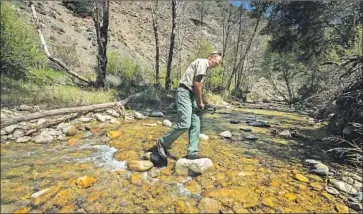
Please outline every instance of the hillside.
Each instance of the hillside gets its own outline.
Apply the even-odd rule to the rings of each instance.
[[[147,1],[117,1],[110,4],[110,24],[109,29],[110,35],[108,51],[116,53],[120,57],[128,56],[152,68],[154,62],[155,50],[154,34],[152,24],[151,8],[155,2]],[[81,73],[93,73],[92,69],[96,64],[96,43],[95,30],[91,17],[80,18],[76,16],[59,1],[36,2],[36,9],[44,23],[44,34],[52,52],[56,52],[55,48],[60,45],[67,46],[75,46],[76,55],[80,62],[79,67],[75,68]],[[203,38],[210,41],[214,44],[216,49],[221,49],[222,45],[222,19],[221,15],[222,11],[222,6],[230,3],[226,2],[204,2],[204,23],[203,28],[194,21],[200,18],[200,3],[192,1],[184,2],[179,9],[180,19],[179,21],[183,23],[180,33],[185,33],[185,38],[180,46],[180,42],[176,41],[175,56],[178,54],[178,50],[183,49],[183,58],[186,59],[198,39]],[[159,28],[161,59],[162,63],[166,63],[169,44],[171,17],[171,6],[169,2],[160,1],[159,6]],[[29,24],[33,24],[31,21],[31,12],[29,7],[23,3],[19,3],[20,10],[18,11]]]

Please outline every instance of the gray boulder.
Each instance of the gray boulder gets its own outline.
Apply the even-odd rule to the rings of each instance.
[[[197,174],[201,174],[210,169],[213,167],[213,163],[212,162],[209,158],[205,158],[193,160],[185,159],[186,158],[182,158],[178,160],[175,165],[175,172],[179,175],[184,175],[182,176]]]

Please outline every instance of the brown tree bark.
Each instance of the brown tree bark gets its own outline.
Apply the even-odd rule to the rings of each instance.
[[[160,84],[159,77],[159,44],[158,27],[157,17],[158,15],[158,0],[156,0],[156,4],[154,9],[151,10],[152,12],[153,25],[155,40],[155,77],[155,84],[159,85]]]
[[[45,40],[41,30],[43,25],[42,24],[39,20],[37,16],[37,14],[34,5],[32,1],[30,1],[30,4],[34,21],[35,21],[35,25],[38,32],[43,49],[49,60],[50,60],[64,69],[67,73],[81,81],[89,85],[92,85],[93,82],[82,76],[72,71],[65,63],[58,59],[52,56],[48,49],[48,47]]]
[[[97,75],[95,86],[100,88],[105,86],[106,73],[107,65],[107,49],[108,37],[109,15],[109,0],[105,0],[102,2],[95,2],[96,5],[92,16],[96,30],[97,41],[98,45],[98,53],[97,58],[98,62]],[[102,3],[102,9],[96,4],[99,4]]]
[[[169,53],[167,66],[167,70],[165,82],[165,88],[166,90],[170,90],[171,88],[171,76],[170,78],[171,72],[171,67],[173,55],[174,46],[175,36],[176,18],[176,7],[177,1],[173,0],[172,1],[172,29],[170,39]]]

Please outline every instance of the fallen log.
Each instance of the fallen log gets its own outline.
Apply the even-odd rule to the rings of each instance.
[[[135,94],[128,97],[120,101],[98,104],[91,105],[78,107],[56,109],[39,112],[27,115],[22,115],[9,118],[1,119],[1,124],[0,128],[2,128],[21,122],[33,120],[47,117],[67,114],[74,113],[79,113],[110,108],[114,107],[118,109],[119,108],[123,109],[124,106],[129,102],[131,98],[139,97],[148,91],[146,89],[146,91]]]

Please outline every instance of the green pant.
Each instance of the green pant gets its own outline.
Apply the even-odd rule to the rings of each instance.
[[[192,155],[198,153],[198,149],[200,129],[200,118],[198,112],[198,106],[194,98],[193,93],[183,88],[178,87],[177,91],[177,95],[176,100],[178,120],[176,124],[159,140],[165,147],[169,148],[176,139],[181,136],[184,132],[188,130],[189,138],[189,143],[187,151],[187,155]]]

